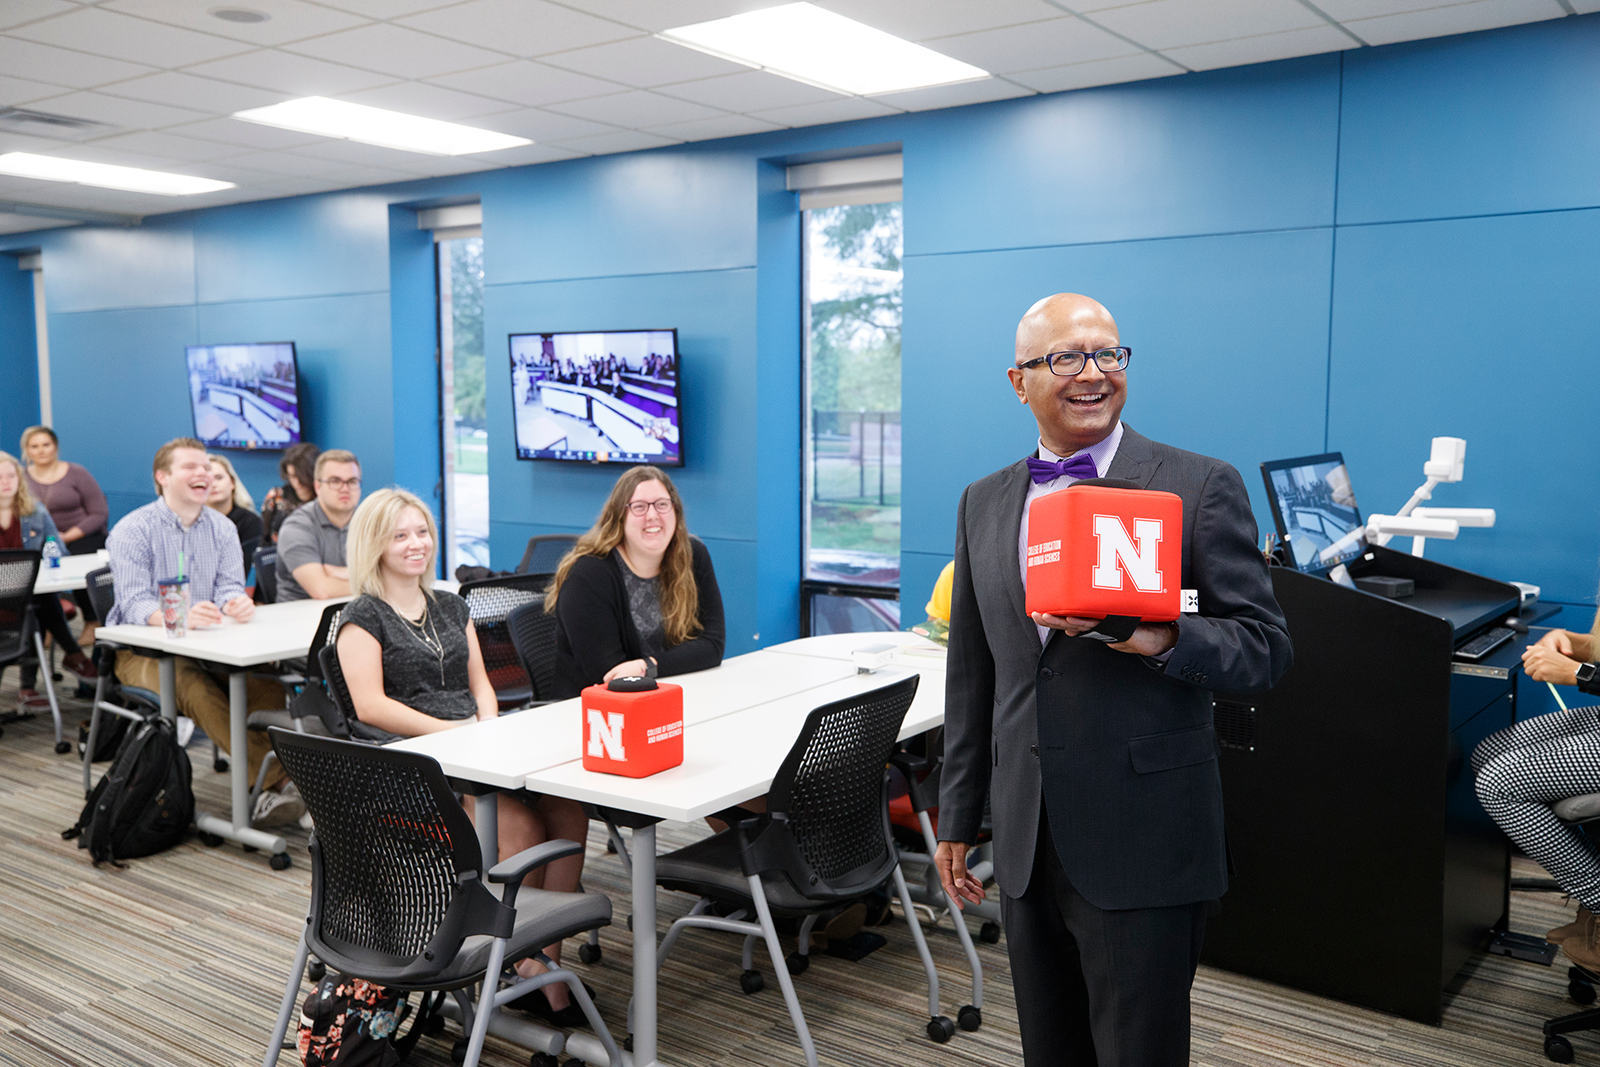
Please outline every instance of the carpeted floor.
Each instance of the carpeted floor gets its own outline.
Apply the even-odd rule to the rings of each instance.
[[[59,831],[74,822],[83,803],[77,756],[54,754],[48,712],[38,719],[4,725],[0,745],[0,1035],[0,1064],[33,1067],[222,1067],[258,1064],[304,914],[309,882],[305,832],[288,833],[294,867],[273,873],[264,857],[229,845],[209,849],[192,836],[182,847],[119,869],[93,866]],[[1201,969],[1194,992],[1192,1063],[1210,1067],[1445,1067],[1544,1063],[1539,1027],[1545,1018],[1569,1011],[1562,958],[1552,970],[1496,956],[1470,962],[1437,1029],[1210,969]],[[890,944],[856,964],[821,955],[796,982],[823,1064],[1021,1064],[1004,944],[979,946],[986,977],[985,1025],[942,1046],[927,1040],[923,976],[906,927],[899,921],[880,929]],[[802,1062],[768,963],[757,953],[769,987],[753,997],[739,992],[739,938],[701,932],[689,934],[663,970],[661,1055],[667,1063],[686,1065],[796,1064]],[[631,968],[626,879],[599,826],[590,836],[585,884],[612,897],[618,924],[602,932],[603,961],[585,968],[569,946],[569,964],[597,990],[602,1013],[617,1033],[624,1031]],[[927,931],[941,973],[947,1015],[970,998],[966,968],[947,918]],[[1536,933],[1569,920],[1572,907],[1555,894],[1514,894],[1513,928]],[[228,776],[213,772],[204,740],[191,745],[197,801],[202,810],[225,812]],[[449,1066],[450,1037],[424,1039],[410,1062],[429,1067]],[[492,1040],[483,1063],[497,1067],[528,1063],[526,1052]],[[703,827],[662,826],[661,847],[684,845],[707,832]],[[72,736],[88,705],[70,698],[71,684],[60,687]],[[662,895],[661,928],[689,907],[688,897]],[[1600,1063],[1600,1039],[1576,1036],[1578,1062]],[[0,711],[15,707],[15,671],[0,678]],[[1520,860],[1517,874],[1538,875],[1537,867]]]

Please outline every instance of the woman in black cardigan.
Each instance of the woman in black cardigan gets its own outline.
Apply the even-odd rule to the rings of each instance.
[[[723,604],[707,548],[687,532],[681,499],[667,474],[654,466],[635,466],[620,476],[597,520],[560,563],[545,606],[557,616],[556,699],[577,696],[583,688],[624,676],[670,676],[719,666],[725,643]]]

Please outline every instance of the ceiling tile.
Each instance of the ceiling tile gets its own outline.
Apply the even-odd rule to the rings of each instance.
[[[93,143],[58,146],[44,154],[60,158],[118,166],[157,170],[178,173],[192,173],[194,168],[202,164],[175,161],[137,152],[130,152]]]
[[[1439,0],[1317,0],[1318,8],[1339,22],[1344,22],[1412,11],[1439,6]]]
[[[398,20],[403,25],[451,39],[525,57],[578,48],[639,36],[637,29],[541,0],[471,0],[466,3]]]
[[[78,5],[62,0],[7,0],[0,8],[0,29],[5,29],[48,17],[76,10]]]
[[[658,92],[729,111],[745,112],[839,99],[842,94],[803,83],[764,71],[746,70],[740,73],[664,86]]]
[[[493,161],[502,166],[521,166],[570,159],[579,157],[582,153],[545,144],[533,144],[482,154],[482,158]]]
[[[196,3],[189,0],[110,0],[100,6],[106,9],[263,46],[269,46],[337,31],[364,24],[367,20],[363,17],[302,0],[243,0],[241,5],[268,15],[268,20],[256,23],[237,23],[219,19],[210,13],[218,8],[210,3]]]
[[[585,74],[643,88],[746,71],[750,67],[651,37],[643,37],[543,57],[546,63]]]
[[[832,100],[811,104],[764,110],[752,113],[757,117],[786,126],[805,126],[860,119],[900,113],[894,108],[860,97],[842,97]]]
[[[370,145],[342,139],[329,138],[295,149],[298,154],[340,162],[350,167],[398,167],[407,161],[416,159],[422,153],[414,153],[376,145]]]
[[[298,147],[317,142],[320,138],[313,135],[229,118],[210,119],[168,129],[163,131],[178,136],[192,137],[240,146],[244,148],[270,151]]]
[[[163,132],[140,131],[97,139],[93,144],[174,160],[201,162],[240,156],[247,151],[239,146],[174,135]]]
[[[1044,22],[944,38],[934,44],[938,51],[993,73],[1003,73],[1129,55],[1139,49],[1076,17],[1063,17]],[[1277,0],[1288,4],[1294,0]]]
[[[435,83],[464,91],[515,102],[529,107],[621,91],[625,86],[527,60],[519,60],[490,67],[440,76],[429,80]]]
[[[589,13],[653,32],[711,20],[774,6],[784,0],[581,0],[581,6]]]
[[[638,131],[625,130],[562,142],[561,146],[587,155],[611,154],[648,149],[679,143],[677,140]]]
[[[33,81],[0,75],[0,106],[10,106],[49,96],[61,94],[61,87]]]
[[[418,82],[402,82],[388,86],[341,95],[342,99],[355,103],[446,121],[457,121],[516,109],[516,104]]]
[[[1350,21],[1348,28],[1368,43],[1375,45],[1476,31],[1561,17],[1566,14],[1554,0],[1479,0],[1475,2],[1377,18]]]
[[[626,128],[656,127],[667,124],[719,117],[724,113],[701,105],[644,91],[635,91],[552,105],[550,110]]]
[[[1600,11],[1600,0],[1569,0],[1575,10],[1579,14],[1585,14]]]
[[[487,129],[544,142],[615,132],[617,128],[610,125],[539,109],[526,109],[482,118],[475,124]]]
[[[1000,78],[989,78],[971,82],[925,88],[872,96],[873,100],[907,111],[919,111],[959,106],[1032,95],[1035,90]]]
[[[154,72],[158,68],[104,58],[7,37],[0,37],[0,69],[10,76],[25,78],[75,88],[86,88]]]
[[[237,41],[153,22],[97,8],[81,8],[72,12],[11,30],[8,35],[130,61],[150,63],[164,68],[177,67],[247,51],[249,46]]]
[[[745,115],[727,115],[719,117],[666,125],[653,128],[649,131],[675,140],[694,141],[746,135],[780,129],[784,127]]]
[[[1154,0],[1148,3],[1098,12],[1093,16],[1095,21],[1152,49],[1165,50],[1191,45],[1324,25],[1325,21],[1295,0]]]
[[[24,151],[29,152],[45,152],[57,149],[63,146],[63,141],[22,134],[0,131],[0,152]]]
[[[336,95],[391,83],[395,80],[388,76],[277,50],[264,49],[228,59],[189,67],[187,72],[276,91],[296,97],[311,95]]]
[[[321,0],[331,7],[376,19],[393,19],[427,10],[449,6],[450,0]]]
[[[902,0],[818,0],[818,5],[873,27],[909,40],[926,42],[930,39],[1031,22],[1060,18],[1063,13],[1060,8],[1041,0],[985,0],[981,4],[968,0],[919,0],[915,3],[907,3]]]
[[[292,177],[318,177],[349,169],[348,163],[303,155],[295,152],[280,151],[251,153],[228,159],[229,163],[254,170]]]
[[[40,110],[102,122],[125,128],[155,128],[200,120],[205,117],[203,112],[141,101],[124,99],[93,92],[77,92],[34,102],[33,106]]]
[[[75,221],[44,218],[40,217],[7,213],[0,213],[0,234],[13,234],[78,225]]]
[[[167,71],[102,87],[101,93],[212,113],[226,113],[280,102],[286,98],[284,93],[242,86],[186,73]]]
[[[1185,73],[1184,69],[1154,54],[1141,53],[1135,55],[1049,68],[1009,75],[1011,79],[1046,93],[1162,77]]]
[[[1333,26],[1325,24],[1306,29],[1167,50],[1162,53],[1193,70],[1205,70],[1256,63],[1335,51],[1358,47],[1357,42]]]
[[[415,176],[444,176],[498,169],[506,165],[497,160],[492,162],[486,154],[456,157],[419,157],[416,161],[405,163],[401,169]]]
[[[505,55],[446,40],[422,32],[388,24],[372,24],[366,26],[300,42],[286,47],[293,52],[382,72],[405,78],[420,78],[504,62]]]
[[[338,173],[330,177],[337,179],[342,187],[349,188],[368,185],[389,184],[416,179],[416,175],[402,170],[373,166],[375,167],[358,167]]]

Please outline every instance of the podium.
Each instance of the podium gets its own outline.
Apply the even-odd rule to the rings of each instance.
[[[1444,993],[1466,960],[1506,926],[1510,844],[1476,801],[1469,760],[1479,740],[1514,722],[1518,640],[1473,664],[1453,660],[1454,646],[1519,608],[1515,586],[1376,546],[1349,568],[1352,574],[1410,578],[1416,590],[1412,598],[1388,599],[1286,568],[1273,567],[1272,579],[1294,643],[1294,663],[1275,689],[1262,696],[1216,695],[1215,708],[1233,882],[1206,934],[1203,961],[1210,965],[1438,1026]]]

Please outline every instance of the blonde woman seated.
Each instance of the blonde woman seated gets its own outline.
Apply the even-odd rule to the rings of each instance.
[[[432,588],[438,534],[433,516],[420,499],[405,490],[382,489],[369,496],[353,515],[346,544],[350,583],[357,596],[343,611],[335,645],[358,721],[350,725],[355,737],[380,742],[451,729],[498,716],[498,707],[465,601],[452,593]],[[523,794],[499,799],[498,838],[501,859],[553,838],[586,841],[588,819],[576,801]],[[532,992],[512,1004],[566,1027],[586,1025],[580,1008],[571,1003],[567,987],[557,984]],[[525,885],[560,891],[577,891],[583,863],[582,854],[554,862],[528,876]],[[519,973],[531,977],[545,968],[530,958],[517,964]],[[561,944],[548,945],[544,953],[559,963]]]

